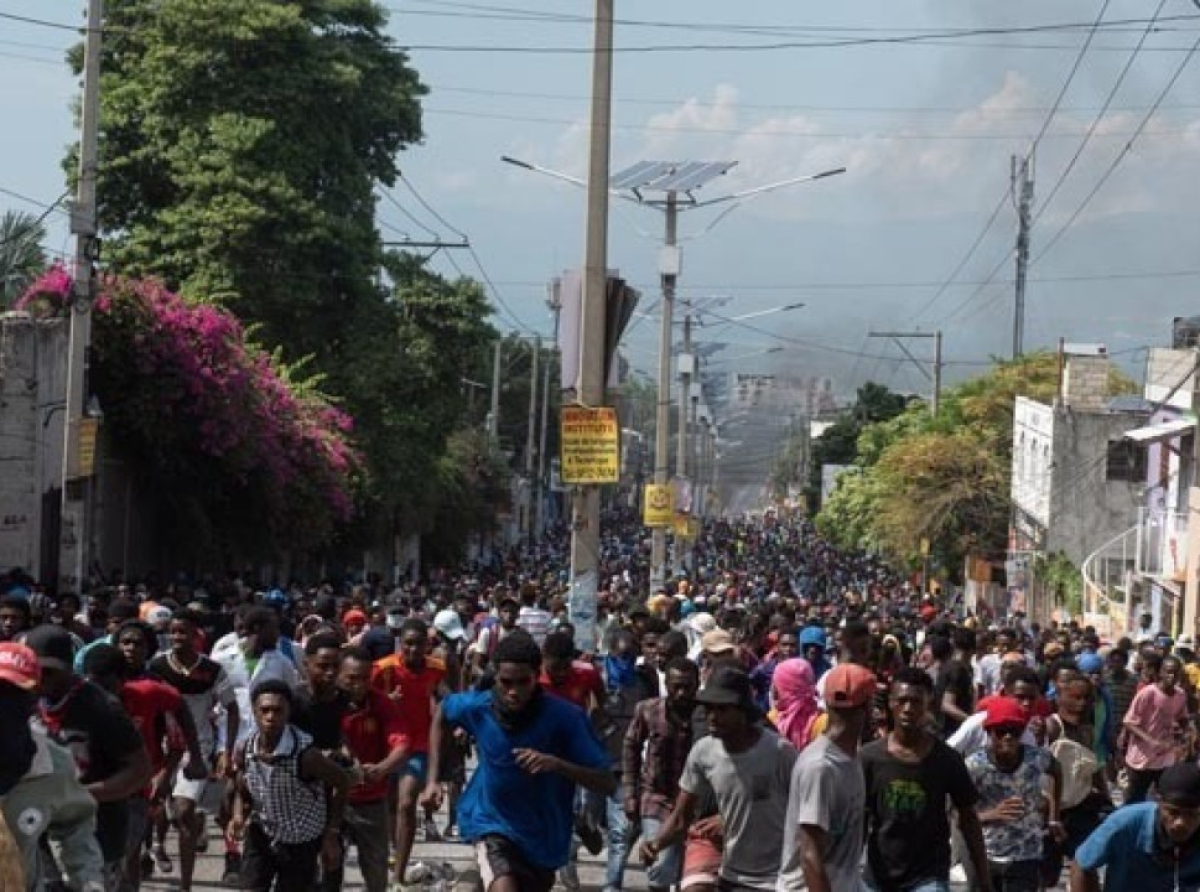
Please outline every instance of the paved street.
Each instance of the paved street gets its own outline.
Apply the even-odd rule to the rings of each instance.
[[[471,850],[463,844],[428,844],[421,842],[419,833],[413,859],[428,864],[450,864],[459,878],[458,884],[450,888],[464,892],[475,888],[471,873],[476,865]],[[220,882],[223,864],[220,836],[210,823],[210,841],[209,852],[199,856],[194,888],[198,890],[224,889]],[[581,853],[580,877],[583,891],[597,892],[603,888],[604,874],[602,857],[592,857],[585,852]],[[177,865],[175,874],[157,875],[142,885],[142,889],[166,892],[177,888]],[[364,888],[354,864],[354,853],[352,849],[344,889],[348,892],[358,892]],[[625,888],[631,890],[646,889],[644,875],[640,867],[627,870]],[[177,839],[172,833],[168,842],[168,850],[173,858],[177,858]]]

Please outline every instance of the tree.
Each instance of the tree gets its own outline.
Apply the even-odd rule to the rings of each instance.
[[[0,309],[7,308],[16,300],[45,268],[46,260],[41,244],[46,238],[45,229],[40,220],[31,214],[8,210],[0,218]]]
[[[352,515],[361,471],[360,457],[349,439],[350,419],[328,401],[316,379],[300,365],[287,366],[278,355],[258,347],[231,313],[210,304],[186,302],[154,281],[100,278],[89,383],[105,408],[105,423],[116,451],[140,477],[146,492],[154,496],[162,552],[219,565],[241,558],[269,558],[287,551],[324,546]],[[55,266],[30,286],[19,306],[39,315],[65,314],[73,283],[63,268]]]
[[[441,477],[436,471],[451,435],[465,424],[467,397],[463,380],[478,380],[490,366],[490,345],[498,335],[487,320],[491,310],[480,284],[465,278],[452,282],[425,269],[416,258],[395,253],[384,259],[393,284],[391,299],[382,303],[368,302],[356,307],[351,320],[352,345],[329,378],[346,397],[345,406],[355,420],[358,439],[370,462],[369,500],[360,530],[366,537],[427,530],[432,508],[439,497]]]
[[[850,465],[856,461],[859,436],[867,426],[887,421],[903,412],[908,403],[908,397],[891,391],[886,386],[868,381],[858,389],[855,405],[813,442],[809,464],[808,497],[811,504],[818,505],[822,486],[822,468],[826,465]]]
[[[922,539],[928,540],[935,563],[956,574],[966,555],[975,552],[995,553],[1003,550],[1009,524],[1014,401],[1019,394],[1044,402],[1052,402],[1058,386],[1057,356],[1044,352],[998,363],[986,373],[947,390],[937,419],[932,417],[924,404],[913,404],[894,418],[866,426],[858,437],[854,460],[862,477],[840,484],[817,520],[823,530],[841,544],[855,547],[870,543],[900,560],[915,560]],[[1110,393],[1129,392],[1134,383],[1116,371],[1110,376]]]
[[[398,152],[421,137],[419,98],[426,91],[404,56],[382,33],[385,9],[367,0],[109,0],[102,74],[100,221],[110,263],[126,274],[158,276],[187,296],[219,301],[256,326],[260,338],[293,358],[314,355],[318,369],[329,372],[351,347],[359,304],[383,299],[374,283],[382,248],[374,224],[375,184],[396,182]]]

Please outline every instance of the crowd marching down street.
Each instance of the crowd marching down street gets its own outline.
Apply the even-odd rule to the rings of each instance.
[[[150,880],[187,892],[199,888],[197,853],[223,846],[225,887],[256,891],[341,890],[349,881],[348,852],[367,891],[458,888],[508,892],[578,889],[581,852],[603,855],[604,890],[876,890],[886,892],[1199,889],[1200,885],[1200,768],[1197,763],[1200,668],[1193,640],[1161,634],[1106,642],[1092,628],[971,612],[951,597],[933,596],[871,555],[843,553],[824,542],[805,519],[767,515],[706,521],[683,571],[649,596],[649,541],[632,515],[605,516],[595,652],[580,652],[569,612],[565,531],[493,564],[432,574],[425,584],[259,585],[251,577],[129,581],[55,598],[19,570],[0,577],[0,890],[133,890]],[[452,842],[469,846],[471,868],[453,875],[418,858],[422,846]]]

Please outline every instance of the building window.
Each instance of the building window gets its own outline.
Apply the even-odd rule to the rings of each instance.
[[[1123,440],[1109,442],[1107,448],[1106,481],[1146,482],[1147,477],[1147,448],[1142,445]]]

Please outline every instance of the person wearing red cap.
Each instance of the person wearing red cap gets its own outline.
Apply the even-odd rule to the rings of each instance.
[[[803,749],[793,769],[784,838],[779,889],[821,891],[857,888],[864,845],[863,835],[866,793],[858,752],[876,689],[875,673],[862,666],[849,662],[838,664],[823,677],[828,720],[825,732]]]
[[[1041,881],[1039,867],[1043,852],[1043,839],[1047,831],[1059,841],[1066,836],[1059,818],[1061,779],[1058,765],[1047,749],[1021,742],[1031,715],[1015,698],[1001,696],[990,699],[983,727],[988,736],[988,746],[968,756],[967,768],[979,794],[979,818],[982,824],[990,879],[994,888],[1022,892],[1037,892]],[[1041,811],[1043,780],[1050,777],[1047,821],[1043,822]]]
[[[96,801],[80,781],[71,751],[49,740],[44,729],[32,725],[29,720],[35,709],[40,667],[35,651],[22,644],[0,642],[0,721],[6,732],[0,740],[0,826],[11,830],[12,849],[0,854],[0,889],[42,889],[47,881],[38,847],[45,836],[54,844],[58,863],[65,869],[71,889],[99,892],[104,889],[104,863],[95,831]],[[18,873],[24,876],[24,881],[11,879]]]

